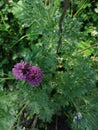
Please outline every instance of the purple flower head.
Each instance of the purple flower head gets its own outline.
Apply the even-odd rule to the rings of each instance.
[[[29,68],[29,73],[27,75],[27,80],[30,85],[38,85],[42,82],[43,74],[42,70],[37,66],[33,66]]]
[[[23,61],[19,63],[18,62],[15,66],[14,64],[14,68],[12,69],[13,75],[14,75],[16,79],[25,80],[26,80],[26,76],[28,73],[29,67],[32,65],[27,63]]]

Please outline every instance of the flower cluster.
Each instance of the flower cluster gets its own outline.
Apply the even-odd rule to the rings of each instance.
[[[15,66],[14,64],[14,69],[13,67],[12,72],[16,79],[22,80],[26,80],[30,85],[38,85],[42,82],[43,74],[42,70],[37,66],[32,66],[31,63],[27,64],[29,63],[23,61],[19,63],[18,62]]]

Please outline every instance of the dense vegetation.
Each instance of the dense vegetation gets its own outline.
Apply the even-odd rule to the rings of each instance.
[[[98,130],[98,65],[98,23],[97,25],[98,17],[98,4],[97,0],[66,0],[0,0],[0,67],[0,130],[53,130],[48,128],[48,124],[54,120],[56,121],[55,130],[60,129],[57,128],[58,118],[63,115],[64,119],[64,122],[68,128],[64,128],[64,130]],[[28,64],[32,64],[32,66],[37,66],[43,73],[43,77],[40,84],[29,84],[24,80],[20,80],[16,78],[12,71],[16,64],[24,62]],[[36,73],[36,78],[39,73],[35,72]],[[31,74],[32,71],[28,72]]]

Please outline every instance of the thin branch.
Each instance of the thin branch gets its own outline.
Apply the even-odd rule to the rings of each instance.
[[[37,122],[37,115],[35,115],[35,117],[30,130],[34,130],[35,127]]]
[[[59,20],[59,33],[58,31],[59,37],[57,49],[57,54],[59,54],[59,49],[62,43],[62,34],[63,30],[62,25],[65,15],[67,7],[67,0],[64,0],[63,2],[64,4],[63,11],[61,16]]]
[[[56,123],[55,130],[58,130],[58,117],[56,115]]]
[[[47,123],[45,126],[45,130],[47,130]]]
[[[73,0],[70,0],[70,4],[69,2],[70,6],[70,15],[73,16]]]
[[[96,43],[92,45],[78,52],[81,53],[87,50],[95,47],[98,46],[98,43]]]

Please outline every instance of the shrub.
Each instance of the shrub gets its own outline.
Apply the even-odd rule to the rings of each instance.
[[[96,85],[98,78],[97,71],[98,62],[97,60],[98,56],[97,47],[97,34],[92,35],[93,27],[93,23],[97,30],[97,18],[95,13],[91,21],[87,21],[91,18],[93,7],[97,8],[97,2],[92,2],[93,6],[89,1],[85,0],[81,1],[67,2],[68,6],[64,6],[67,4],[59,0],[46,2],[41,0],[35,0],[37,1],[29,0],[21,0],[19,1],[10,1],[5,3],[1,0],[0,23],[1,31],[0,42],[0,46],[2,50],[0,55],[1,63],[0,67],[2,68],[0,73],[1,79],[1,92],[4,93],[5,98],[1,98],[0,102],[4,102],[4,108],[0,111],[0,115],[3,112],[6,119],[2,122],[1,121],[0,129],[7,130],[7,129],[12,130],[14,129],[19,130],[23,130],[24,125],[22,124],[23,118],[26,118],[25,123],[29,120],[34,120],[40,119],[44,123],[51,122],[53,115],[60,115],[64,114],[68,121],[69,127],[73,130],[96,130],[98,126],[97,124],[98,120],[98,112],[97,105],[98,91]],[[38,66],[43,72],[43,78],[40,83],[35,86],[29,85],[25,80],[21,81],[17,79],[17,81],[12,74],[12,69],[17,62],[21,62],[21,59],[27,63],[32,62],[32,66]],[[34,71],[30,71],[29,75],[36,73],[36,78],[38,73]],[[26,117],[22,116],[25,112]],[[8,121],[11,116],[12,120]],[[88,14],[83,13],[88,11]],[[6,122],[7,119],[8,125]]]

